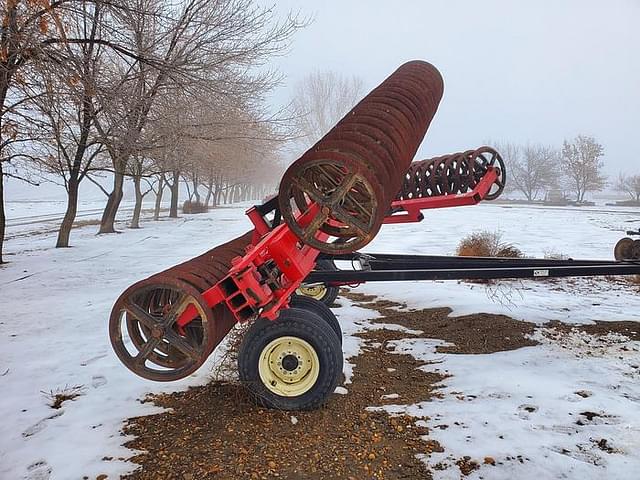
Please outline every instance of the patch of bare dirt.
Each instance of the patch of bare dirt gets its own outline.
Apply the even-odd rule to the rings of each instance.
[[[576,332],[584,332],[592,336],[602,337],[612,333],[621,335],[635,341],[640,341],[640,322],[630,321],[598,321],[594,324],[582,325],[574,325],[555,321],[545,324],[545,327],[553,328],[563,333]]]
[[[413,330],[423,331],[422,337],[442,339],[455,346],[439,347],[438,351],[445,353],[483,354],[516,349],[539,344],[534,340],[528,338],[536,328],[535,324],[513,319],[508,316],[484,313],[455,317],[450,316],[452,310],[448,308],[438,308],[418,310],[402,310],[406,305],[384,300],[375,301],[375,297],[364,304],[368,308],[376,309],[383,317],[370,320],[375,323],[393,323],[401,325]],[[373,297],[360,294],[349,293],[344,296],[359,302],[362,297]]]
[[[426,365],[407,354],[394,353],[389,342],[405,338],[439,338],[455,345],[441,349],[448,353],[489,353],[536,344],[525,336],[533,331],[534,325],[497,315],[482,314],[450,318],[451,310],[444,308],[399,312],[405,305],[357,293],[342,294],[361,306],[377,310],[383,317],[371,321],[382,324],[397,324],[423,333],[418,334],[383,328],[366,331],[358,335],[366,341],[361,354],[351,361],[355,364],[353,378],[346,395],[335,394],[324,408],[309,412],[288,412],[269,410],[257,406],[240,385],[215,382],[183,392],[154,396],[146,400],[170,410],[157,415],[132,418],[127,423],[123,432],[136,438],[125,445],[141,452],[130,460],[140,465],[140,469],[125,478],[133,480],[163,479],[172,480],[231,479],[398,479],[431,478],[431,472],[415,455],[444,451],[438,443],[425,437],[429,432],[427,428],[416,426],[414,417],[367,411],[367,407],[391,404],[415,404],[436,396],[444,375],[419,368]],[[479,467],[478,462],[464,456],[457,464],[462,474],[467,475]]]
[[[143,452],[130,459],[142,467],[126,478],[140,480],[163,478],[183,480],[208,479],[266,479],[274,478],[297,479],[398,479],[431,478],[431,474],[416,455],[442,450],[437,442],[421,439],[429,430],[415,425],[416,418],[405,416],[391,416],[383,412],[368,412],[367,407],[392,403],[410,404],[427,400],[436,393],[443,376],[418,369],[424,364],[409,355],[392,353],[387,348],[387,341],[409,337],[405,332],[378,330],[362,333],[367,345],[356,359],[353,378],[347,395],[335,394],[324,408],[309,412],[288,412],[269,410],[256,406],[240,385],[216,382],[184,392],[155,396],[148,400],[171,410],[161,414],[130,419],[123,432],[136,438],[125,445]]]
[[[610,291],[612,287],[620,288],[626,291],[632,291],[636,293],[640,293],[640,275],[614,276],[609,275],[607,276],[581,277],[549,278],[537,278],[532,280],[536,282],[542,282],[551,284],[550,290],[564,292],[569,291],[573,293],[605,291]]]
[[[344,288],[340,290],[340,295],[350,299],[355,302],[362,303],[368,303],[376,301],[379,298],[375,295],[369,295],[351,291]]]

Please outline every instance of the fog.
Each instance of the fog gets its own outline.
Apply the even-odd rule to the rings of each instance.
[[[640,125],[640,31],[637,27],[640,17],[640,0],[592,1],[578,0],[517,2],[496,0],[472,1],[348,1],[298,2],[286,0],[277,2],[276,10],[283,16],[290,10],[313,18],[312,23],[296,35],[289,54],[275,62],[286,78],[272,99],[275,104],[284,104],[290,99],[293,84],[313,70],[330,70],[362,77],[368,88],[373,88],[400,64],[411,59],[425,59],[440,69],[445,81],[445,96],[418,154],[420,158],[478,146],[490,140],[521,142],[541,142],[560,146],[564,139],[580,134],[593,135],[605,148],[606,174],[615,175],[620,171],[640,172],[640,161],[634,151]]]
[[[288,54],[277,58],[268,67],[280,70],[284,81],[271,98],[274,110],[289,102],[296,82],[312,71],[327,70],[361,77],[368,89],[373,88],[403,62],[413,59],[428,60],[440,70],[445,80],[445,94],[437,114],[417,155],[417,159],[476,147],[489,141],[539,142],[560,146],[563,140],[581,134],[593,135],[605,148],[605,172],[613,178],[621,171],[640,174],[640,161],[635,144],[640,126],[640,6],[640,0],[566,0],[508,1],[504,0],[398,1],[369,0],[296,2],[292,0],[279,0],[274,8],[279,17],[292,12],[313,20],[295,35]],[[32,198],[35,189],[19,181],[9,181],[6,196],[11,199]],[[41,198],[56,193],[63,195],[61,187],[43,184],[35,194]],[[83,191],[92,198],[104,198],[97,188],[84,181]],[[261,5],[270,6],[274,0],[258,0]]]

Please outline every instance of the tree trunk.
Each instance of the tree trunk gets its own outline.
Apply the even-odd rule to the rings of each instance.
[[[140,177],[134,176],[133,181],[134,181],[135,197],[135,202],[132,219],[130,224],[130,228],[135,229],[140,228],[139,222],[143,199],[143,195],[140,186],[141,181]]]
[[[179,186],[179,180],[180,176],[178,171],[173,171],[173,183],[171,186],[171,197],[170,214],[170,218],[178,218],[178,208]]]
[[[67,207],[64,217],[58,232],[56,248],[64,248],[69,247],[70,233],[77,214],[78,193],[79,185],[78,179],[72,176],[69,180],[68,186]]]
[[[5,233],[6,225],[6,219],[4,205],[4,177],[2,167],[2,163],[0,160],[0,264],[4,263],[3,262],[3,249]]]
[[[215,190],[213,202],[214,202],[213,206],[216,207],[222,203],[222,188],[221,184],[217,183],[216,184],[214,188]]]
[[[210,182],[208,185],[207,196],[206,194],[205,204],[208,208],[210,202],[213,195],[213,182]]]
[[[3,256],[3,250],[6,228],[6,218],[4,200],[4,176],[2,164],[3,153],[0,147],[0,264],[4,263]],[[5,61],[3,66],[0,70],[0,114],[4,113],[5,103],[11,79],[17,68],[6,68],[7,62]],[[3,25],[3,37],[5,29],[10,30],[9,38],[15,34],[14,30],[16,30],[15,20],[17,16],[16,12],[18,8],[18,3],[14,2],[14,7],[6,7],[5,19],[11,19],[11,25]],[[0,145],[4,145],[4,138],[2,138],[2,117],[0,116]],[[15,52],[5,52],[5,55],[15,55]]]
[[[188,181],[185,180],[185,185],[187,190],[188,200],[190,202],[192,201],[193,195],[191,192],[190,186]]]
[[[153,220],[158,222],[160,213],[161,206],[161,202],[163,194],[165,184],[164,183],[164,175],[159,176],[158,191],[156,195]]]
[[[114,172],[114,185],[113,190],[109,196],[102,216],[100,228],[98,234],[109,233],[114,233],[116,232],[114,224],[119,206],[123,196],[124,175],[120,168]]]
[[[82,163],[87,147],[87,143],[92,121],[92,111],[91,98],[85,89],[83,99],[82,120],[79,140],[74,157],[73,165],[69,173],[69,179],[67,187],[67,208],[57,236],[56,248],[64,248],[69,247],[70,235],[71,230],[76,217],[80,183],[87,171],[85,170],[81,175]],[[85,166],[88,170],[89,165]]]
[[[199,204],[200,202],[200,195],[198,189],[198,182],[196,177],[194,176],[193,182],[194,194],[196,204]]]

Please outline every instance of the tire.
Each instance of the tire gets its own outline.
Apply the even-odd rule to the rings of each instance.
[[[290,307],[310,311],[316,314],[329,325],[338,337],[341,345],[342,343],[342,330],[339,322],[337,318],[330,308],[325,303],[306,296],[296,295],[294,294],[290,300]]]
[[[268,408],[287,410],[311,410],[320,407],[334,391],[342,374],[343,358],[341,346],[337,336],[328,324],[312,312],[296,308],[290,308],[282,311],[277,321],[257,320],[246,333],[238,353],[238,367],[240,380],[256,398],[257,402]]]
[[[312,298],[321,302],[331,308],[339,293],[339,287],[333,286],[328,286],[325,284],[319,284],[305,285],[303,282],[300,287],[296,291],[296,295]],[[336,271],[337,267],[332,260],[323,260],[325,259],[317,261],[315,270],[326,271]]]
[[[626,237],[617,242],[614,248],[614,257],[616,261],[620,261],[625,260],[632,259],[633,256],[634,240],[628,237]]]

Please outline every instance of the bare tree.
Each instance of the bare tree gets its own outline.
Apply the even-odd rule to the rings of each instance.
[[[629,195],[633,201],[640,202],[640,174],[634,175],[628,175],[625,173],[621,172],[615,182],[614,187],[616,190]]]
[[[488,141],[487,145],[494,145],[504,159],[508,175],[508,192],[521,192],[529,202],[537,200],[542,192],[556,186],[560,172],[558,165],[560,156],[558,151],[552,147],[540,144],[528,144],[523,146],[508,142],[494,142]]]
[[[159,172],[157,182],[153,190],[156,197],[155,199],[154,206],[153,220],[158,222],[160,215],[161,207],[164,190],[166,186],[166,181],[165,177],[166,173],[164,171],[160,173]]]
[[[47,172],[60,179],[67,193],[67,206],[57,237],[56,247],[68,247],[72,228],[77,212],[80,184],[91,172],[102,150],[102,146],[97,140],[93,127],[96,114],[93,104],[96,87],[96,78],[100,73],[100,58],[102,47],[93,41],[98,38],[103,7],[98,3],[86,2],[78,6],[78,14],[66,21],[67,31],[73,33],[75,38],[85,38],[89,43],[75,43],[61,44],[59,49],[49,53],[56,61],[36,64],[33,69],[34,83],[26,85],[21,89],[35,110],[34,114],[43,118],[47,135],[44,141],[50,154],[41,156],[36,162]]]
[[[136,54],[106,36],[109,25],[104,24],[101,38],[87,38],[86,31],[79,37],[74,36],[79,32],[68,28],[71,21],[79,16],[86,15],[89,10],[88,5],[108,5],[111,11],[126,9],[126,1],[76,0],[60,0],[56,1],[44,0],[9,0],[3,3],[2,22],[0,37],[0,264],[2,260],[2,249],[5,230],[4,197],[3,180],[8,177],[25,178],[25,176],[7,169],[10,162],[30,157],[28,143],[35,139],[26,138],[24,128],[37,122],[38,118],[29,118],[22,115],[20,111],[27,101],[37,97],[42,93],[35,91],[27,97],[21,95],[17,88],[28,81],[30,67],[48,63],[62,65],[65,56],[60,53],[67,51],[70,45],[83,45],[96,44],[105,46],[124,58],[133,58]],[[15,147],[21,142],[24,148]]]
[[[571,188],[576,195],[576,202],[583,202],[586,193],[592,191],[600,191],[606,186],[606,176],[602,173],[604,149],[602,145],[597,142],[594,137],[580,135],[570,141],[565,140],[563,144],[561,167],[566,179],[568,187]]]
[[[266,189],[274,188],[283,167],[277,160],[281,141],[275,141],[269,123],[245,123],[228,124],[228,128],[219,126],[213,131],[209,128],[202,129],[202,137],[191,142],[189,150],[190,161],[185,164],[184,178],[191,183],[190,194],[199,202],[199,187],[203,186],[206,190],[205,205],[236,202],[262,198]],[[228,129],[228,136],[221,131]]]
[[[150,192],[154,191],[154,185],[157,181],[155,169],[155,164],[151,159],[137,153],[132,155],[127,165],[127,176],[131,177],[134,185],[135,201],[132,217],[129,228],[135,229],[140,228],[140,217],[144,199]]]
[[[42,138],[43,131],[40,119],[35,118],[29,120],[30,115],[23,101],[19,106],[15,104],[11,107],[12,112],[5,112],[0,120],[0,264],[3,264],[3,251],[6,222],[4,199],[4,183],[10,179],[29,183],[33,185],[38,185],[38,181],[22,167],[38,158],[38,148],[33,144]]]
[[[27,144],[31,139],[26,136],[23,128],[26,122],[22,122],[25,118],[20,111],[24,106],[25,98],[19,95],[14,88],[25,81],[24,68],[35,58],[42,57],[47,41],[56,40],[63,31],[59,18],[60,11],[70,6],[65,2],[48,3],[14,0],[4,2],[1,14],[2,22],[0,38],[0,263],[3,262],[3,248],[6,224],[4,205],[4,180],[10,177],[25,179],[14,168],[10,169],[10,163],[18,159],[29,157],[20,147]]]
[[[159,122],[157,136],[166,146],[159,151],[168,174],[168,183],[172,186],[170,216],[177,215],[177,194],[180,183],[186,187],[191,200],[201,201],[204,193],[204,204],[208,205],[257,198],[267,186],[273,187],[274,179],[282,170],[282,165],[272,161],[283,144],[293,138],[288,118],[282,116],[283,112],[270,113],[254,102],[249,103],[241,96],[228,95],[224,97],[210,98],[206,101],[187,97],[167,106],[166,118]]]
[[[518,190],[524,194],[528,201],[533,201],[537,199],[539,195],[550,188],[557,185],[559,170],[558,166],[560,154],[551,147],[538,144],[533,145],[527,145],[521,148],[521,156],[514,162],[510,163],[510,171],[509,180]]]
[[[103,116],[96,125],[104,135],[104,140],[113,162],[114,184],[102,217],[100,233],[114,232],[114,221],[121,200],[126,166],[130,157],[139,147],[138,143],[158,101],[162,97],[185,93],[199,96],[212,94],[222,96],[241,93],[248,97],[261,95],[276,84],[277,79],[271,71],[251,68],[261,65],[271,56],[284,50],[294,32],[302,24],[291,18],[283,23],[274,22],[272,10],[257,7],[252,0],[189,0],[179,4],[168,0],[129,0],[136,7],[120,14],[118,20],[122,27],[119,33],[119,43],[127,45],[130,50],[136,52],[136,60],[122,57],[108,76],[112,81],[104,86],[101,107],[108,111],[108,129]],[[172,192],[176,191],[179,177],[174,176]]]
[[[364,96],[364,82],[358,77],[354,76],[348,77],[332,71],[313,72],[306,76],[296,85],[291,105],[294,114],[295,123],[301,138],[299,144],[301,148],[307,148],[318,140],[326,133]]]

